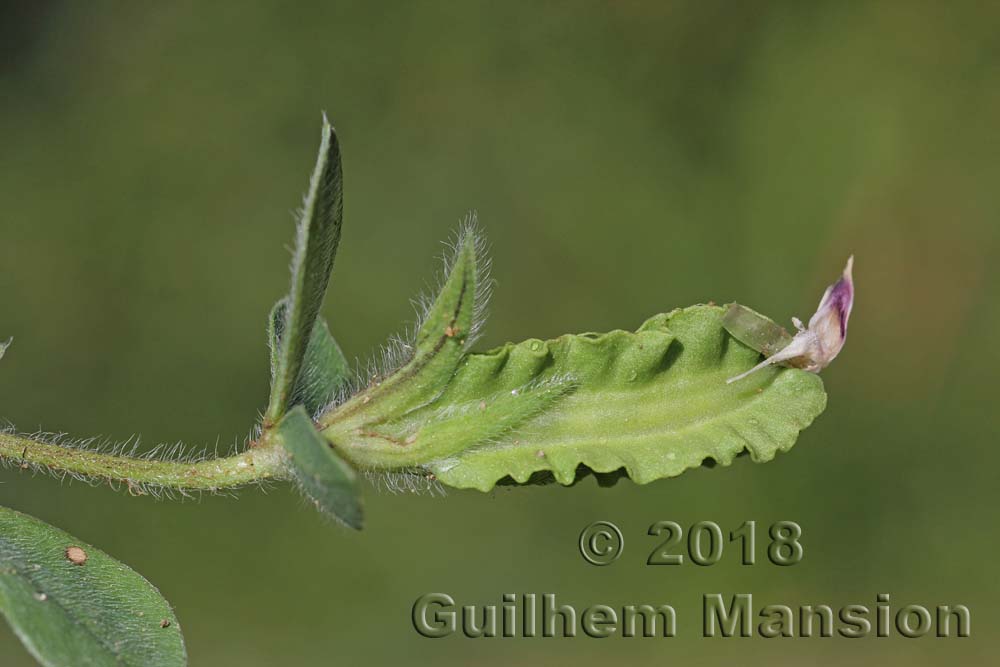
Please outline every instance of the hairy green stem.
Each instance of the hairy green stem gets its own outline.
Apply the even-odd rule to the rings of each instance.
[[[44,469],[57,474],[66,474],[127,484],[130,489],[140,493],[145,486],[182,491],[212,491],[234,488],[258,481],[284,477],[284,449],[267,442],[232,456],[190,462],[140,458],[96,452],[85,449],[43,442],[21,435],[0,433],[0,462],[28,469]]]

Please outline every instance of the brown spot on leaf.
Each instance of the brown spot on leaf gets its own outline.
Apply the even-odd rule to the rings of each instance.
[[[78,546],[68,546],[65,551],[65,558],[75,565],[80,566],[85,564],[88,558],[88,556],[84,549]]]
[[[160,627],[162,628],[166,628],[170,627],[171,623],[172,622],[168,619],[162,619],[160,623]]]

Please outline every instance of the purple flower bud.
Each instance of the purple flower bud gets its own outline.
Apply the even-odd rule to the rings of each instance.
[[[809,320],[807,328],[796,318],[792,318],[798,332],[787,346],[745,373],[729,379],[727,383],[735,382],[760,369],[776,363],[817,373],[830,364],[839,353],[846,341],[848,323],[854,300],[853,267],[853,255],[848,260],[841,278],[826,290],[815,313]]]

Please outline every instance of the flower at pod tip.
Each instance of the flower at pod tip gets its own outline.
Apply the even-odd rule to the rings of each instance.
[[[835,283],[827,288],[814,315],[810,318],[808,326],[804,327],[798,318],[793,318],[793,323],[798,331],[789,344],[750,370],[727,380],[727,384],[735,382],[769,365],[780,364],[816,373],[829,365],[842,349],[846,341],[848,324],[854,300],[853,265],[853,255],[848,260],[841,276]]]

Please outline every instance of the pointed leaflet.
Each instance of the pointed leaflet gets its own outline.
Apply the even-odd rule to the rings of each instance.
[[[283,418],[278,427],[277,432],[290,456],[293,475],[301,490],[315,505],[321,511],[358,530],[362,529],[363,517],[358,480],[355,471],[335,454],[331,446],[318,433],[311,420],[302,407],[295,407]]]
[[[327,325],[322,318],[317,317],[314,324],[300,372],[293,386],[289,405],[303,404],[308,414],[313,414],[330,403],[347,382],[350,375],[350,367],[340,348],[330,333]],[[269,340],[271,354],[272,376],[277,366],[287,301],[283,299],[276,303],[270,315]]]
[[[13,339],[11,338],[4,342],[0,342],[0,358],[1,360],[4,356],[8,347],[11,345]]]
[[[485,298],[483,294],[485,263],[479,256],[479,238],[471,221],[459,235],[454,258],[447,269],[447,277],[437,297],[428,310],[415,337],[412,357],[403,365],[385,378],[378,378],[373,385],[350,400],[320,416],[318,420],[323,427],[334,424],[333,430],[326,436],[336,443],[340,433],[380,422],[426,404],[433,400],[447,385],[464,355],[470,338],[474,333]]]
[[[0,508],[0,610],[29,651],[41,664],[53,667],[105,666],[126,667],[178,667],[186,664],[186,654],[178,623],[168,604],[151,584],[131,569],[102,552],[39,520],[6,508]]]
[[[324,116],[320,151],[298,225],[296,246],[292,262],[291,286],[281,326],[277,354],[272,355],[273,374],[270,400],[264,422],[275,424],[291,404],[317,316],[327,288],[341,232],[342,216],[342,176],[339,144],[335,133]]]

